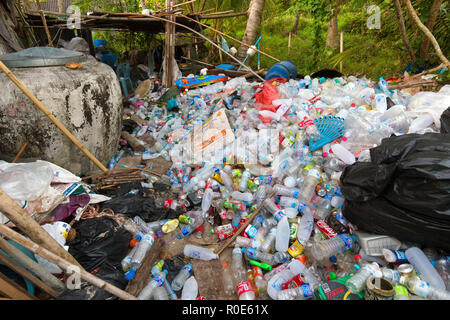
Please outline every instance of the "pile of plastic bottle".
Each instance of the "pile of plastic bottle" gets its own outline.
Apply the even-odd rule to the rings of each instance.
[[[403,243],[391,237],[365,234],[348,222],[341,211],[344,200],[339,188],[339,178],[345,167],[357,161],[370,161],[369,149],[380,144],[382,139],[394,134],[440,132],[435,121],[441,99],[449,99],[450,86],[445,86],[438,93],[424,92],[411,96],[403,92],[389,90],[385,80],[374,83],[364,78],[311,79],[307,76],[301,80],[277,80],[263,83],[249,83],[242,77],[184,92],[177,97],[178,112],[168,112],[163,108],[138,99],[134,100],[135,113],[147,120],[132,134],[137,138],[145,132],[151,132],[156,141],[155,145],[142,154],[143,160],[161,156],[175,164],[163,178],[146,174],[148,185],[162,179],[170,184],[178,198],[161,201],[160,206],[172,209],[186,208],[179,219],[147,223],[136,217],[127,226],[135,235],[138,243],[123,261],[124,272],[129,279],[133,277],[156,237],[181,229],[180,236],[217,237],[218,241],[225,241],[234,235],[257,208],[262,208],[248,226],[236,237],[231,263],[222,265],[223,286],[225,294],[241,300],[266,299],[282,300],[331,299],[347,300],[364,299],[450,299],[449,284],[449,255],[437,249],[423,248],[412,243]],[[229,153],[218,161],[190,164],[176,158],[180,143],[192,129],[205,123],[213,113],[224,107],[227,117],[236,138],[232,147],[246,146],[250,153],[257,155],[257,163],[246,164],[246,154],[240,156],[241,167],[234,164],[238,155]],[[152,270],[153,278],[139,295],[138,299],[198,299],[198,286],[190,263],[183,267],[172,282],[166,281],[166,271],[161,260]],[[206,247],[187,244],[183,250],[186,257],[205,260],[218,259],[218,255]],[[276,151],[270,145],[270,141],[255,139],[265,128],[277,131]],[[317,124],[332,119],[342,120],[343,130],[339,132],[339,125],[321,131]],[[319,147],[311,151],[311,144],[322,141]],[[218,215],[222,224],[217,224]],[[181,296],[174,293],[181,290]]]

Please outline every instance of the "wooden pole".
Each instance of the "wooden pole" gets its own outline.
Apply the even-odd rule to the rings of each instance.
[[[342,31],[340,34],[340,53],[343,53],[344,49],[344,35],[343,37],[344,33]],[[342,74],[343,68],[343,64],[341,59],[340,64],[340,71]]]
[[[175,8],[189,4],[191,4],[195,2],[196,2],[196,0],[192,0],[190,1],[181,3],[173,5],[172,8]]]
[[[59,267],[67,272],[72,272],[76,270],[76,266],[68,261],[56,255],[50,251],[40,246],[29,239],[23,236],[4,225],[0,225],[0,233],[13,240],[34,253],[39,255],[51,262],[59,266]],[[137,298],[118,288],[85,271],[84,269],[80,269],[80,278],[124,300],[137,300]]]
[[[173,73],[173,69],[174,51],[175,53],[174,47],[174,43],[175,25],[171,22],[176,20],[172,14],[169,18],[169,22],[166,22],[165,27],[165,35],[164,66],[163,70],[165,82],[164,81],[163,86],[167,88],[171,88],[174,84]],[[174,0],[166,0],[166,7],[168,11],[172,11],[174,3]]]
[[[34,296],[32,295],[23,288],[20,286],[15,282],[7,277],[2,273],[0,273],[0,293],[2,293],[12,299],[17,300],[39,300]]]
[[[65,288],[63,283],[36,262],[30,258],[17,248],[9,242],[1,237],[0,238],[0,248],[12,258],[22,265],[31,272],[38,276],[40,279],[46,283],[52,288],[57,291],[62,292]]]
[[[42,10],[41,11],[40,0],[35,0],[37,8],[40,14],[47,37],[49,42],[49,46],[54,48],[51,36],[47,25],[45,16]]]
[[[12,161],[11,163],[16,163],[22,154],[25,150],[28,144],[26,141],[25,143],[21,148],[15,157]]]
[[[75,258],[69,253],[47,232],[24,210],[0,188],[0,211],[14,223],[17,227],[34,241],[45,248],[54,252],[58,255],[65,258],[72,263],[82,268]]]
[[[53,123],[83,152],[94,164],[104,172],[108,172],[107,168],[103,166],[104,165],[82,145],[64,126],[38,99],[34,96],[32,92],[27,89],[20,81],[6,66],[1,60],[0,62],[0,68],[22,91]]]
[[[288,48],[288,55],[290,52],[291,44],[291,40],[292,32],[289,32]]]

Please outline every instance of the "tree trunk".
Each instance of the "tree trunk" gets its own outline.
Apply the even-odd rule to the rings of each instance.
[[[434,0],[433,4],[431,8],[429,17],[426,25],[430,32],[433,32],[433,29],[438,16],[439,16],[439,11],[440,7],[442,4],[443,0]],[[430,44],[430,40],[428,38],[424,38],[422,41],[420,48],[420,54],[422,61],[425,61],[428,55],[429,48]]]
[[[259,27],[260,29],[263,13],[264,4],[265,0],[251,0],[249,8],[249,15],[248,19],[245,34],[244,32],[243,42],[249,45],[253,45],[256,41]],[[237,59],[241,61],[245,59],[248,48],[247,46],[241,45],[239,48],[237,55]]]
[[[405,46],[406,47],[412,61],[415,62],[416,60],[414,52],[410,44],[408,37],[407,37],[405,25],[403,16],[402,11],[400,0],[394,0],[394,5],[398,22],[400,33]]]
[[[408,10],[411,14],[411,15],[418,26],[430,40],[434,47],[437,55],[441,61],[445,64],[449,63],[448,59],[446,58],[442,52],[438,43],[433,35],[427,27],[422,23],[415,10],[410,1],[411,0],[404,0]]]
[[[336,0],[335,4],[335,8],[331,9],[332,17],[329,23],[328,29],[328,33],[326,42],[326,46],[329,47],[336,49],[337,48],[339,44],[338,31],[338,18],[339,0]]]
[[[295,22],[293,27],[291,31],[291,33],[295,36],[297,34],[299,21],[300,14],[301,12],[299,8],[296,13]]]

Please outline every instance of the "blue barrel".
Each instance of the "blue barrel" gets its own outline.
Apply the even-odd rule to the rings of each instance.
[[[283,61],[275,64],[267,73],[264,80],[268,80],[281,77],[281,78],[285,78],[286,80],[295,79],[297,76],[297,69],[295,65],[290,61]]]

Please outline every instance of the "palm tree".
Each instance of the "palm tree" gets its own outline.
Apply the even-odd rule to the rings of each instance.
[[[244,36],[242,41],[247,44],[252,45],[256,42],[259,28],[260,28],[262,19],[265,0],[251,0],[249,8],[249,15]],[[245,59],[248,48],[247,46],[241,45],[239,48],[237,55],[237,59],[241,60],[241,61]]]

